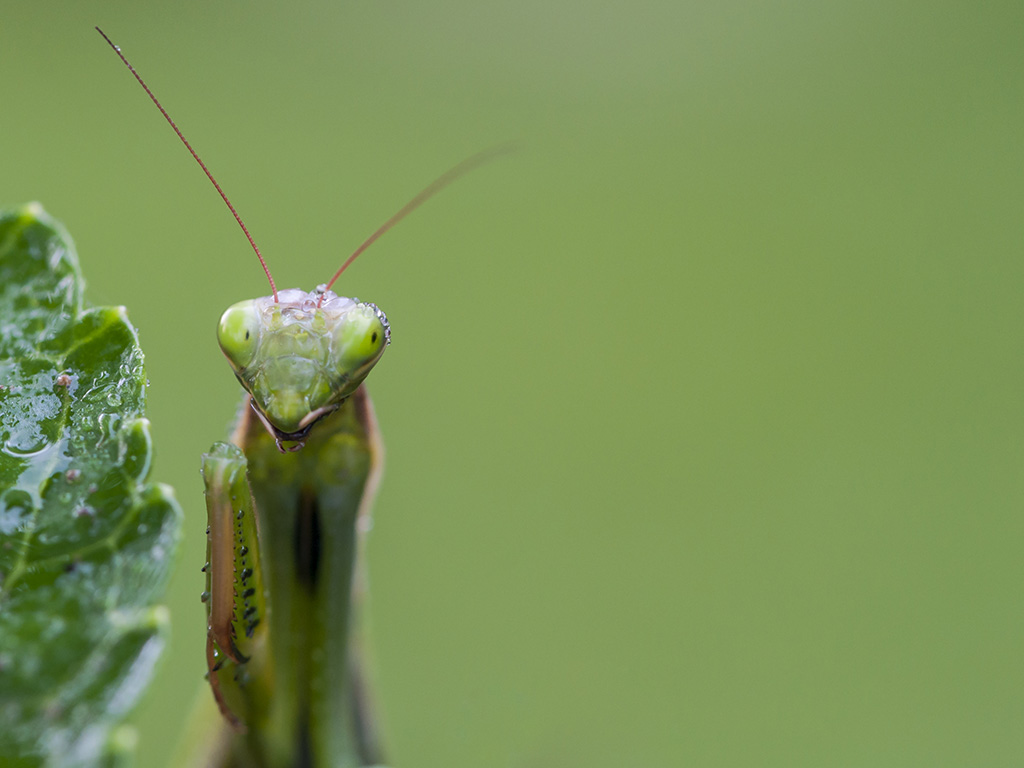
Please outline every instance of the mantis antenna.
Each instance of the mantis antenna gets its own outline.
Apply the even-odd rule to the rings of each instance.
[[[354,260],[387,231],[439,191],[472,170],[499,155],[512,151],[515,147],[510,143],[505,143],[482,151],[464,160],[433,181],[374,232],[355,250],[335,273],[320,293],[317,307],[321,305],[324,295]],[[277,289],[266,262],[243,221],[215,178],[145,82],[120,50],[98,26],[95,28],[134,76],[212,183],[240,226],[257,256],[270,284],[275,303],[279,303]]]
[[[497,156],[513,151],[515,147],[511,142],[489,148],[467,158],[436,179],[414,197],[364,241],[348,258],[336,272],[324,288],[324,293],[328,290],[353,261],[381,236],[410,213],[439,191],[464,175]],[[323,298],[323,293],[321,293],[321,303]]]
[[[274,302],[278,304],[278,293],[269,269],[260,251],[238,213],[212,174],[148,86],[120,50],[98,26],[95,28],[126,66],[142,87],[210,180],[238,223],[256,254],[267,276],[274,298]]]

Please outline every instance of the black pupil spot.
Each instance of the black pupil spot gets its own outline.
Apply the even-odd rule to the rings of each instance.
[[[247,341],[250,337],[250,331],[248,330],[246,330],[245,338]]]
[[[372,334],[371,341],[375,343],[377,339],[378,335],[376,331],[375,330]]]

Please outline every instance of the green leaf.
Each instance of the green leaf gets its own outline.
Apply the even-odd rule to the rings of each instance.
[[[143,417],[145,375],[136,333],[121,307],[84,308],[82,297],[83,283],[71,238],[37,203],[0,214],[0,763],[19,765],[94,765],[123,751],[124,730],[114,731],[147,684],[166,639],[167,610],[155,604],[163,592],[180,526],[180,510],[169,487],[148,483],[152,449],[148,423]]]

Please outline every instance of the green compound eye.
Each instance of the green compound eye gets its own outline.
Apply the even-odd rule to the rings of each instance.
[[[246,368],[252,361],[258,344],[260,326],[258,312],[254,302],[250,300],[237,303],[226,310],[222,316],[218,325],[217,338],[223,352],[236,371]]]
[[[382,311],[373,304],[360,304],[350,310],[334,333],[333,362],[335,370],[349,377],[350,381],[361,381],[380,357],[390,341],[390,329],[386,317]]]

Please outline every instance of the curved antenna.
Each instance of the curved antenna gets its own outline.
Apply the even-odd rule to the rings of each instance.
[[[352,262],[383,234],[436,193],[467,173],[499,155],[508,153],[516,149],[513,143],[504,143],[482,151],[464,160],[436,179],[413,198],[363,242],[348,258],[336,272],[324,288],[324,294],[331,287]],[[318,308],[325,295],[321,293]]]
[[[257,256],[265,272],[271,287],[275,303],[278,303],[278,296],[275,284],[266,263],[248,230],[234,207],[212,174],[141,77],[119,49],[97,25],[95,28],[131,72],[200,166],[214,186],[222,198],[240,226]]]

